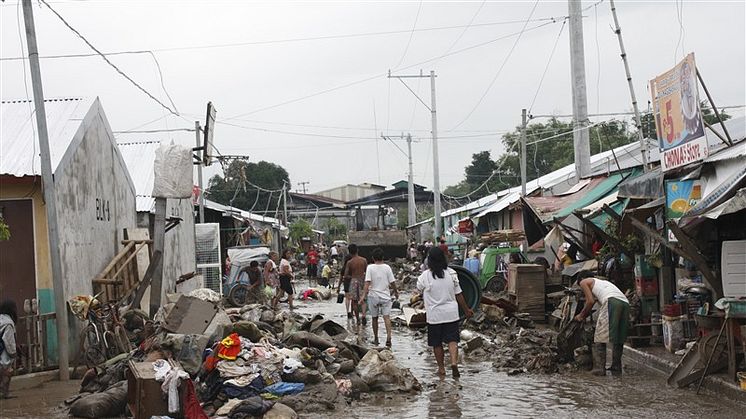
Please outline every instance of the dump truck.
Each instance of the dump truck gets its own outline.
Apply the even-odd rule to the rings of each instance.
[[[405,231],[401,230],[380,230],[376,231],[352,231],[348,232],[348,243],[358,245],[359,255],[369,259],[373,249],[380,248],[384,251],[384,259],[405,258],[408,245],[408,239]]]

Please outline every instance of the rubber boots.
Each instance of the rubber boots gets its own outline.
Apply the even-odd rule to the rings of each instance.
[[[614,344],[612,348],[612,363],[610,369],[609,369],[613,375],[618,375],[622,373],[622,362],[621,362],[623,350],[623,344]]]
[[[606,343],[595,343],[593,347],[593,365],[592,374],[598,376],[602,376],[606,375],[606,371],[605,367],[606,361]]]

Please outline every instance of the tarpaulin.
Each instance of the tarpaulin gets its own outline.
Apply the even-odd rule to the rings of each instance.
[[[649,172],[633,178],[629,178],[618,184],[618,196],[622,198],[645,199],[656,199],[663,196],[663,176],[660,168],[657,168]]]

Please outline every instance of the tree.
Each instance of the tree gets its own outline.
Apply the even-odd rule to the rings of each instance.
[[[292,222],[289,227],[289,235],[292,241],[293,241],[297,244],[301,244],[301,239],[305,237],[310,238],[314,233],[311,225],[306,219],[299,218]]]
[[[324,228],[327,234],[328,241],[341,240],[347,240],[347,226],[338,220],[334,217],[330,217],[324,224]]]
[[[489,160],[489,152],[482,152],[473,155],[472,164],[465,169],[465,179],[458,184],[446,189],[445,193],[449,195],[464,195],[478,189],[489,178],[489,174],[496,170],[496,174],[485,185],[470,197],[473,200],[487,195],[491,192],[520,185],[520,129],[503,135],[502,141],[507,151],[491,164],[484,161],[485,157]],[[558,169],[574,162],[574,151],[572,133],[573,127],[571,122],[564,122],[553,118],[545,123],[534,123],[526,127],[527,147],[527,177],[529,181]],[[635,135],[629,131],[626,123],[622,121],[607,121],[589,128],[591,155],[630,143],[636,139]]]
[[[224,171],[224,176],[216,175],[209,180],[206,197],[216,202],[256,213],[274,213],[280,204],[281,193],[277,190],[282,189],[283,183],[291,184],[286,170],[280,166],[266,161],[260,161],[256,163],[234,160]]]
[[[646,113],[641,116],[641,123],[644,137],[647,138],[656,139],[657,137],[654,114],[650,113]],[[717,118],[708,101],[701,101],[700,105],[703,121],[710,125],[713,126],[720,123]],[[724,109],[720,111],[720,115],[723,121],[729,120],[732,116],[726,113]]]

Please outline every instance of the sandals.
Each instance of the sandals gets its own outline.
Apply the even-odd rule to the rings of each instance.
[[[392,344],[391,340],[387,340],[385,344],[386,347],[390,349],[392,345]]]
[[[453,378],[459,378],[460,376],[460,372],[457,365],[453,365],[451,366],[452,374]]]

